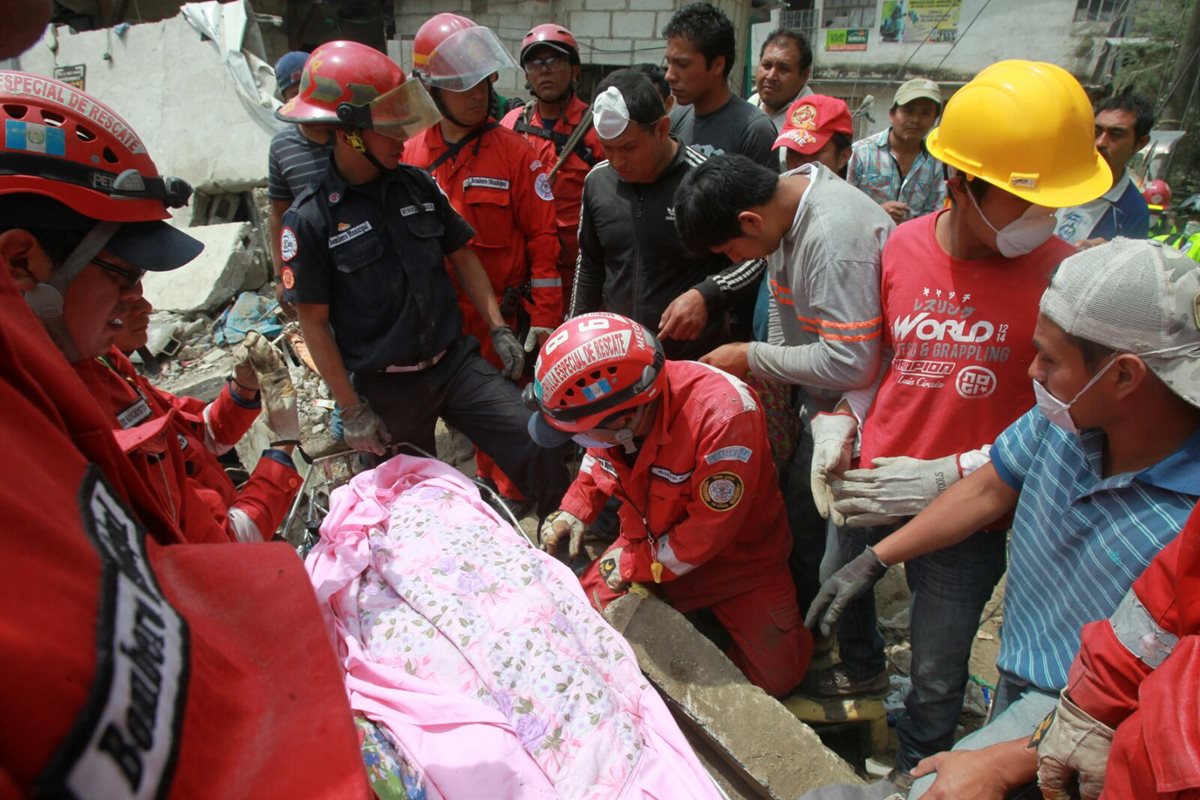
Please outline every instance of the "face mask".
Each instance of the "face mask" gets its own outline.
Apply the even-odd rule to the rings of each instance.
[[[1057,219],[1046,209],[1036,206],[1031,206],[1018,218],[999,230],[990,222],[980,209],[973,192],[967,189],[972,204],[985,223],[996,235],[996,245],[999,252],[1007,258],[1014,258],[1031,252],[1044,243],[1053,235]]]
[[[614,440],[610,441],[596,439],[584,433],[574,434],[571,439],[584,448],[592,448],[607,449],[619,445],[623,446],[625,453],[630,454],[637,452],[637,446],[634,440],[635,432],[641,422],[647,407],[643,406],[632,416],[626,426],[616,430],[606,431],[612,433]]]
[[[1070,414],[1070,408],[1080,397],[1092,387],[1115,362],[1115,355],[1104,367],[1091,378],[1088,382],[1070,401],[1065,403],[1054,396],[1037,380],[1033,380],[1033,388],[1038,408],[1047,419],[1053,424],[1070,434],[1078,434],[1078,429]]]

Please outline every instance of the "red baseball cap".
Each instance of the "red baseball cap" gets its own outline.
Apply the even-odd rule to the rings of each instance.
[[[853,136],[853,124],[848,107],[844,101],[826,95],[813,94],[798,99],[792,103],[787,112],[786,123],[774,142],[773,149],[784,147],[805,155],[815,154],[822,149],[835,132]]]

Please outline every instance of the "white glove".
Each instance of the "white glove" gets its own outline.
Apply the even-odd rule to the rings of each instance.
[[[543,340],[553,334],[553,329],[542,327],[531,327],[527,335],[523,348],[525,352],[530,354],[538,352],[540,348],[539,339]]]
[[[830,475],[840,475],[849,467],[858,427],[857,419],[853,415],[823,412],[816,415],[811,422],[814,445],[810,474],[811,486],[814,504],[823,518],[832,518],[834,524],[840,526],[844,524],[844,520],[834,507],[834,497],[829,485]]]
[[[1113,730],[1092,717],[1072,702],[1065,691],[1061,693],[1058,707],[1052,714],[1053,719],[1039,740],[1036,732],[1032,744],[1036,743],[1038,754],[1038,784],[1045,800],[1067,800],[1075,795],[1071,792],[1072,777],[1078,775],[1079,796],[1084,800],[1096,800],[1103,789],[1106,765],[1112,741]]]
[[[907,457],[884,457],[873,459],[874,469],[856,469],[845,472],[842,480],[834,483],[835,509],[849,527],[863,527],[890,524],[920,512],[940,493],[960,479],[957,454],[937,459],[923,460]]]
[[[268,414],[268,422],[278,440],[297,441],[301,439],[300,425],[298,416],[296,392],[287,367],[279,352],[270,342],[255,331],[250,331],[241,345],[245,353],[246,359],[253,369],[257,377],[257,384],[262,394],[262,403]]]
[[[609,588],[615,592],[622,592],[628,588],[628,584],[621,578],[620,561],[623,551],[623,547],[616,547],[607,551],[601,558],[598,564],[599,573]]]
[[[562,510],[557,510],[547,516],[539,531],[539,538],[543,550],[552,555],[557,555],[559,543],[564,537],[568,537],[568,556],[573,560],[579,553],[585,526],[583,522],[572,514]]]
[[[386,450],[385,445],[391,439],[382,420],[365,401],[344,409],[342,413],[344,441],[354,450],[368,452],[382,456]]]
[[[243,340],[235,348],[233,352],[234,368],[234,379],[242,387],[248,390],[255,391],[260,389],[258,374],[253,363],[254,353],[253,348],[260,346],[256,343],[260,340],[266,343],[268,349],[273,349],[267,341],[256,331],[250,331]]]
[[[517,340],[515,332],[509,326],[499,326],[489,331],[493,347],[500,358],[502,363],[501,374],[511,380],[517,380],[521,377],[524,367],[525,352],[521,345]]]

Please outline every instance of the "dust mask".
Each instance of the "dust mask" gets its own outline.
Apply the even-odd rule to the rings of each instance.
[[[997,229],[987,218],[980,208],[973,192],[967,188],[966,192],[980,217],[996,235],[996,248],[1004,257],[1013,258],[1030,253],[1051,238],[1055,231],[1057,220],[1051,210],[1033,204],[1019,217],[1001,229]]]
[[[1037,406],[1048,421],[1070,434],[1078,434],[1079,430],[1071,417],[1070,409],[1080,397],[1092,387],[1116,361],[1114,356],[1108,363],[1091,378],[1088,382],[1070,401],[1065,403],[1057,398],[1037,380],[1033,380],[1033,388]]]

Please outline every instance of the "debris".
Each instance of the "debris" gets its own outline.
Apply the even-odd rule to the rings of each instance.
[[[234,297],[248,281],[254,283],[256,279],[251,273],[258,266],[257,247],[260,238],[249,223],[237,222],[226,224],[188,228],[187,233],[205,243],[205,249],[196,259],[180,269],[166,272],[148,272],[143,279],[144,294],[156,310],[185,313],[212,313]],[[258,276],[256,285],[261,286],[265,281],[265,276]]]
[[[271,341],[282,333],[284,327],[278,318],[279,303],[272,297],[267,297],[248,291],[240,294],[234,302],[218,319],[215,325],[214,338],[218,345],[232,345],[241,342],[252,329]]]

